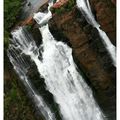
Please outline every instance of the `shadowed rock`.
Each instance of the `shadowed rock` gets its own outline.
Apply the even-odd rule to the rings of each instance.
[[[116,7],[113,3],[115,3],[115,0],[112,0],[112,1],[111,3],[111,0],[94,0],[90,0],[91,5],[93,9],[95,12],[97,21],[98,21],[101,26],[101,27],[107,34],[113,44],[116,45]]]

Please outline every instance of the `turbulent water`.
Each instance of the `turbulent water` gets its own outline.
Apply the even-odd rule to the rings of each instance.
[[[36,46],[35,42],[28,32],[22,27],[20,27],[16,30],[12,32],[13,39],[11,39],[11,43],[9,47],[8,54],[10,60],[19,76],[29,92],[31,97],[34,101],[36,105],[41,112],[45,119],[46,120],[56,120],[54,114],[43,100],[43,99],[37,92],[34,88],[27,75],[29,65],[23,55],[29,56],[31,59],[36,65],[39,73],[41,77],[45,79],[46,88],[53,96],[55,101],[59,106],[61,116],[62,120],[103,120],[105,119],[103,114],[98,106],[95,101],[91,90],[85,82],[85,81],[80,72],[77,71],[77,67],[74,62],[73,60],[72,53],[72,49],[68,46],[65,43],[56,41],[52,35],[49,30],[49,27],[47,23],[48,21],[51,17],[52,16],[48,6],[48,13],[35,13],[34,18],[38,24],[42,27],[39,28],[42,36],[42,45],[39,47]]]
[[[21,27],[18,29],[20,30],[17,30],[12,33],[13,37],[14,38],[10,41],[13,43],[9,45],[8,54],[8,58],[9,56],[10,61],[14,67],[15,70],[19,76],[22,82],[27,90],[29,96],[35,104],[35,105],[37,109],[43,116],[46,120],[56,120],[54,115],[51,111],[47,105],[43,100],[43,99],[34,88],[31,82],[30,81],[29,77],[27,76],[28,70],[30,67],[29,63],[28,63],[23,54],[24,52],[28,52],[23,50],[28,50],[30,52],[34,52],[35,55],[34,48],[31,46],[35,46],[35,42],[32,40],[32,43],[31,41],[32,37],[31,39],[30,35],[27,33],[28,32]],[[19,36],[20,37],[19,40],[15,38]],[[27,35],[27,39],[26,37]]]
[[[93,14],[92,13],[91,8],[89,2],[89,0],[77,0],[76,3],[77,1],[77,5],[80,10],[86,19],[89,24],[90,24],[98,30],[99,34],[103,41],[103,43],[108,51],[110,55],[113,62],[113,65],[116,66],[116,48],[115,47],[111,42],[105,32],[100,29],[100,26],[95,19]]]

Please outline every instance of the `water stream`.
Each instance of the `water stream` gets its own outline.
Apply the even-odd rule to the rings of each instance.
[[[92,13],[90,5],[89,0],[77,0],[76,3],[77,1],[77,5],[84,17],[86,18],[87,22],[97,29],[101,38],[102,38],[102,41],[109,53],[109,55],[110,55],[113,62],[113,65],[116,66],[116,48],[115,47],[111,42],[105,32],[100,29],[100,26],[98,22],[97,24],[97,21],[95,19],[93,14]]]
[[[36,89],[34,87],[30,81],[31,81],[28,76],[27,74],[30,67],[29,63],[28,63],[26,58],[25,58],[22,50],[21,49],[25,50],[25,47],[28,47],[30,52],[31,49],[33,49],[29,47],[31,46],[27,46],[28,44],[26,43],[31,41],[29,40],[32,39],[28,33],[27,35],[27,32],[21,27],[20,26],[19,30],[13,31],[15,32],[11,33],[15,35],[13,35],[12,44],[9,45],[8,54],[8,56],[14,68],[14,69],[20,78],[25,87],[27,91],[29,96],[33,102],[34,102],[37,109],[42,114],[45,119],[46,120],[56,120],[54,115],[49,108],[43,99],[38,93]],[[22,35],[21,38],[21,43],[19,43],[19,40],[18,42],[15,36],[17,36],[14,33],[18,34],[18,33]],[[36,42],[32,41],[34,45],[36,44],[34,43]],[[27,40],[26,38],[25,36],[27,36]],[[26,40],[28,41],[25,41]]]

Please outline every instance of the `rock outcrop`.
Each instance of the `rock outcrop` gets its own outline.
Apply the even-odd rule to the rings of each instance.
[[[55,3],[52,7],[55,8],[59,8],[64,5],[67,4],[68,0],[59,0],[59,1]]]
[[[97,21],[98,21],[101,26],[101,27],[107,34],[113,44],[116,45],[116,9],[115,2],[116,4],[115,0],[112,0],[112,3],[111,0],[90,0],[91,5],[93,9],[93,11],[95,11]]]
[[[49,23],[50,29],[52,33],[56,39],[60,40],[60,36],[64,36],[69,42],[69,45],[72,47],[73,51],[73,56],[76,62],[76,63],[83,72],[88,79],[88,84],[93,87],[94,91],[95,91],[95,95],[98,101],[108,118],[112,120],[115,118],[115,68],[112,64],[110,56],[109,56],[107,51],[104,46],[100,37],[97,30],[87,23],[87,22],[80,12],[80,10],[79,12],[75,6],[72,11],[68,12],[65,12],[59,15],[54,15],[52,19],[51,19]]]

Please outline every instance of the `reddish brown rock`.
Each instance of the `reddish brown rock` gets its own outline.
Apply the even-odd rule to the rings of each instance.
[[[96,18],[99,23],[101,26],[101,27],[107,34],[113,44],[116,45],[116,33],[115,35],[116,31],[116,6],[113,4],[115,4],[115,0],[112,0],[112,2],[109,0],[90,0],[91,5],[94,10],[96,14]]]
[[[33,18],[34,17],[29,17],[23,21],[22,20],[20,24],[21,26],[28,25],[33,25],[35,22]]]
[[[55,8],[59,8],[64,5],[67,4],[68,0],[59,0],[59,1],[55,3],[52,7]]]

